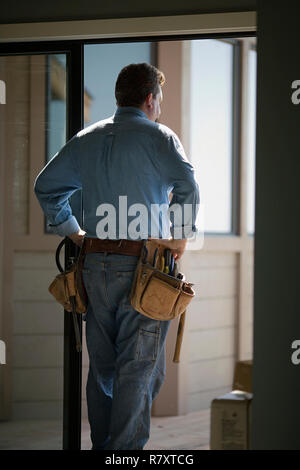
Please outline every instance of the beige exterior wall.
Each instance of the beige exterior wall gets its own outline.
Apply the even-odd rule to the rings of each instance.
[[[1,274],[2,278],[0,304],[0,338],[6,342],[6,365],[1,366],[0,387],[0,419],[27,419],[60,417],[62,408],[63,309],[53,300],[48,292],[48,286],[57,272],[55,261],[55,249],[61,237],[44,235],[44,217],[33,191],[34,180],[45,161],[45,56],[0,57],[1,75],[7,83],[7,103],[4,108],[0,124],[1,140],[1,201],[3,205],[1,231]]]
[[[12,375],[12,419],[41,419],[62,418],[63,401],[63,337],[64,315],[63,310],[55,301],[47,289],[57,272],[53,252],[15,252],[14,259],[13,314],[13,329],[12,348],[13,352]]]
[[[230,390],[235,359],[235,345],[238,285],[237,256],[233,253],[215,253],[201,253],[189,254],[189,278],[193,280],[198,295],[189,310],[188,345],[189,356],[188,363],[188,411],[195,411],[201,409],[206,409],[210,407],[210,401],[221,393]]]
[[[189,281],[195,284],[196,296],[188,308],[180,363],[175,365],[172,361],[177,329],[177,321],[171,328],[167,340],[167,377],[162,389],[153,406],[153,414],[158,416],[183,414],[194,411],[210,408],[211,402],[214,398],[232,389],[235,361],[252,358],[253,305],[253,238],[248,236],[246,230],[247,130],[247,52],[251,41],[244,40],[241,50],[242,80],[241,101],[242,123],[241,127],[240,168],[240,193],[239,236],[205,236],[202,250],[187,250],[181,262],[181,268]],[[158,67],[165,72],[167,79],[164,94],[163,112],[160,120],[174,130],[180,137],[189,157],[189,140],[188,136],[189,122],[189,42],[164,42],[159,44]]]
[[[189,311],[188,346],[189,353],[188,368],[188,411],[193,411],[209,408],[212,399],[232,389],[234,366],[237,359],[237,340],[239,293],[239,255],[232,253],[204,253],[200,254],[188,254],[194,266],[188,273],[195,283],[195,288],[199,293]],[[245,335],[246,341],[243,359],[252,358],[252,327],[250,319],[252,315],[252,304],[250,294],[247,314],[250,318]]]

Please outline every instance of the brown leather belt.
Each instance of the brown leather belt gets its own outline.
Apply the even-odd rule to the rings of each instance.
[[[136,241],[134,240],[123,239],[115,240],[86,237],[84,240],[83,253],[104,252],[121,254],[126,255],[139,256],[141,252],[143,245],[143,240]]]

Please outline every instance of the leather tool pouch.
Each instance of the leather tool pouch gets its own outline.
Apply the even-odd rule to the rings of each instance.
[[[191,284],[161,271],[156,265],[160,266],[161,258],[165,249],[165,247],[152,240],[146,240],[144,244],[147,249],[147,256],[145,260],[144,256],[145,252],[143,248],[138,262],[130,294],[130,301],[133,308],[142,314],[153,319],[164,321],[173,319],[184,313],[195,294]],[[158,249],[155,266],[151,264],[153,258],[153,254],[156,248]]]
[[[76,313],[81,314],[86,313],[88,301],[83,282],[82,277],[83,248],[83,244],[81,247],[77,262],[72,265],[68,270],[64,271],[61,266],[59,259],[60,251],[66,240],[65,238],[59,245],[56,251],[56,263],[60,272],[51,283],[48,289],[49,291],[59,303],[63,306],[66,311],[71,312],[73,311],[72,304],[75,298],[75,305]]]

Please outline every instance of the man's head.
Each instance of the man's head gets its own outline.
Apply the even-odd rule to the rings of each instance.
[[[118,106],[132,106],[137,107],[144,111],[148,118],[153,121],[157,120],[160,114],[160,104],[162,100],[162,92],[161,88],[165,82],[165,77],[163,73],[155,67],[147,63],[140,63],[136,64],[131,64],[123,68],[120,72],[117,79],[115,89],[115,95]]]

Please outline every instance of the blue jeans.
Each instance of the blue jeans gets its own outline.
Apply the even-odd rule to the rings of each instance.
[[[89,301],[87,312],[84,318],[86,322],[86,340],[90,363],[86,388],[88,412],[93,450],[123,450],[142,449],[149,438],[151,409],[152,403],[159,391],[164,380],[166,367],[165,358],[165,342],[170,322],[153,320],[137,312],[130,304],[129,294],[139,256],[134,256],[106,253],[87,253],[85,257],[83,268],[83,278]]]

